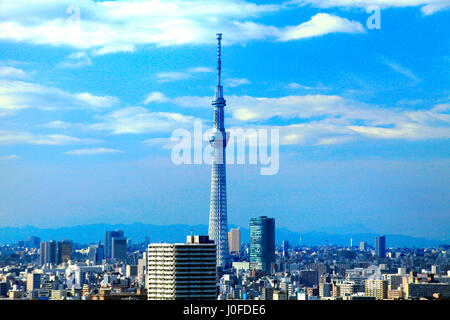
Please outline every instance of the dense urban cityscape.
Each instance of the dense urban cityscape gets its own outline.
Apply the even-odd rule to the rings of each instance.
[[[94,244],[79,244],[66,240],[41,242],[38,237],[31,236],[15,244],[1,245],[0,250],[0,299],[74,300],[173,299],[265,300],[345,300],[450,299],[450,245],[445,245],[435,248],[389,248],[389,238],[382,236],[375,238],[373,245],[363,242],[342,247],[332,245],[324,246],[290,246],[286,240],[279,246],[275,246],[274,220],[266,217],[259,217],[250,221],[250,243],[242,243],[240,228],[229,230],[229,241],[231,267],[216,273],[215,246],[206,236],[187,236],[187,243],[145,243],[133,244],[121,230],[107,231],[104,240]],[[166,282],[156,280],[163,277]]]

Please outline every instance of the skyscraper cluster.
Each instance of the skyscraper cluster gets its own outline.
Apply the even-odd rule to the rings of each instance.
[[[51,264],[55,264],[66,263],[71,260],[72,252],[72,242],[67,240],[57,241],[52,240],[47,242],[40,242],[40,261],[41,265],[47,264],[47,263]]]

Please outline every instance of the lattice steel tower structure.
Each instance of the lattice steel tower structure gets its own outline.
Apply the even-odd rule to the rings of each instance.
[[[226,163],[225,150],[229,137],[229,133],[225,131],[224,124],[224,109],[226,102],[223,96],[223,88],[221,85],[221,44],[222,34],[218,32],[217,37],[218,42],[217,57],[217,85],[215,91],[215,96],[212,102],[214,109],[214,118],[213,131],[209,137],[209,141],[213,149],[212,164],[211,187],[209,226],[209,230],[208,234],[210,239],[216,243],[217,251],[217,267],[223,268],[227,265],[229,252],[228,247],[227,207],[226,184]]]

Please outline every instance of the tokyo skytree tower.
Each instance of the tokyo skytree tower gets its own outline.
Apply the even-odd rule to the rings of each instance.
[[[210,239],[215,241],[217,248],[217,267],[223,267],[227,264],[229,251],[228,250],[227,204],[226,187],[226,164],[225,150],[229,137],[229,133],[225,131],[224,124],[224,109],[226,102],[223,96],[223,88],[221,85],[221,44],[222,34],[218,32],[217,37],[218,42],[217,57],[217,85],[215,91],[215,96],[212,102],[214,109],[214,118],[213,131],[209,137],[209,141],[213,149],[212,164],[211,187],[209,226],[208,234]]]

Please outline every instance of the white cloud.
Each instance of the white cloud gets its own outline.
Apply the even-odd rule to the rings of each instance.
[[[102,54],[121,51],[132,51],[135,45],[149,44],[166,45],[189,43],[212,43],[216,41],[210,30],[220,30],[235,19],[244,19],[256,17],[262,14],[279,10],[279,5],[260,5],[239,0],[229,1],[224,5],[223,1],[215,0],[209,1],[207,6],[203,1],[198,0],[174,1],[98,1],[84,0],[73,1],[69,4],[80,8],[80,20],[74,19],[74,14],[67,14],[66,10],[69,6],[66,1],[36,1],[24,3],[20,1],[4,0],[0,5],[0,39],[23,41],[39,44],[66,45],[81,49],[95,48],[96,54]]]
[[[115,111],[106,115],[98,116],[101,122],[86,126],[90,129],[95,130],[104,130],[109,131],[115,134],[121,134],[130,133],[135,134],[157,132],[169,132],[177,128],[186,127],[192,125],[195,118],[191,116],[186,116],[178,113],[162,112],[151,112],[145,108],[141,107],[127,107]]]
[[[176,81],[185,80],[193,78],[193,74],[198,73],[209,73],[213,72],[212,68],[199,66],[200,67],[194,67],[190,68],[185,71],[181,72],[176,72],[172,71],[166,72],[160,72],[156,74],[156,76],[159,82],[169,82]]]
[[[397,123],[394,128],[388,128],[368,126],[348,126],[348,128],[366,137],[378,139],[395,139],[420,140],[438,138],[450,138],[450,127],[432,127],[418,123],[408,122],[403,123]]]
[[[19,144],[51,145],[58,145],[81,144],[85,144],[96,143],[100,141],[96,139],[83,139],[65,135],[53,134],[38,134],[38,135],[27,132],[19,131],[14,131],[0,130],[0,145]]]
[[[188,72],[193,73],[209,73],[214,72],[214,70],[208,67],[195,67],[188,69]]]
[[[160,92],[151,92],[147,97],[144,102],[144,104],[146,104],[154,102],[166,102],[170,100],[165,96],[165,95]]]
[[[163,82],[167,82],[183,80],[191,78],[189,73],[179,72],[161,72],[156,74],[158,81]]]
[[[218,31],[225,33],[224,44],[239,43],[255,40],[277,39],[284,41],[337,32],[359,32],[359,24],[345,19],[325,14],[315,16],[309,21],[297,26],[286,27],[280,26],[269,26],[251,21],[265,14],[276,12],[283,9],[284,5],[256,4],[241,0],[230,0],[225,3],[219,0],[210,0],[206,6],[203,0],[165,1],[99,1],[85,0],[71,1],[70,5],[80,8],[80,19],[65,10],[70,6],[66,1],[51,1],[45,0],[28,2],[4,0],[0,5],[0,40],[15,41],[58,46],[66,46],[90,52],[89,56],[77,60],[68,58],[59,65],[65,67],[77,67],[89,65],[92,56],[121,52],[133,52],[137,46],[152,44],[160,46],[188,44],[213,44],[216,40],[213,32]]]
[[[295,82],[292,82],[287,85],[286,84],[286,88],[291,89],[297,89],[302,88],[300,89],[305,89],[309,90],[314,88],[311,87],[302,85]]]
[[[74,126],[70,123],[57,120],[56,121],[52,121],[44,124],[43,126],[45,127],[57,129],[66,129],[71,127]]]
[[[60,62],[56,65],[57,67],[68,68],[77,68],[86,66],[90,66],[93,64],[91,58],[87,52],[83,51],[79,51],[71,54],[67,56],[66,60]]]
[[[70,155],[90,155],[103,154],[118,153],[122,152],[120,150],[107,148],[88,148],[84,149],[81,149],[71,150],[63,153]]]
[[[32,144],[45,145],[56,145],[77,144],[86,144],[95,143],[99,140],[91,139],[82,139],[70,136],[57,134],[53,134],[49,135],[44,135],[35,137],[31,140],[28,142]]]
[[[14,160],[19,159],[19,156],[18,156],[14,154],[13,155],[1,156],[0,155],[0,160]]]
[[[276,117],[282,119],[291,124],[273,126],[267,125],[261,126],[280,129],[281,144],[307,144],[318,145],[343,143],[363,137],[374,139],[405,139],[414,140],[450,138],[450,116],[448,112],[450,104],[440,104],[430,108],[425,107],[415,110],[396,108],[380,108],[344,98],[336,95],[294,95],[274,98],[245,96],[227,96],[227,114],[232,116],[226,121],[233,126],[244,126],[248,128],[259,128],[261,122],[265,123]],[[174,103],[188,108],[199,107],[210,107],[210,97],[185,96],[169,99]]]
[[[291,26],[284,28],[278,37],[278,41],[284,41],[295,40],[320,36],[331,33],[360,33],[364,32],[364,27],[358,22],[332,15],[324,13],[319,13],[312,17],[309,21],[296,26]]]
[[[416,83],[420,82],[420,78],[416,75],[409,69],[400,65],[400,64],[388,59],[382,59],[382,62],[392,69],[394,71],[405,76],[410,79],[413,83],[414,84],[418,84]]]
[[[447,1],[442,1],[442,2],[430,4],[426,5],[421,8],[421,10],[424,16],[428,16],[440,11],[447,10],[450,8],[450,3]]]
[[[248,79],[244,78],[227,78],[224,80],[225,86],[230,87],[235,87],[251,83]]]
[[[227,121],[229,130],[252,128],[278,129],[280,133],[280,144],[285,145],[325,145],[345,143],[363,138],[374,139],[398,139],[409,140],[442,139],[450,138],[450,104],[444,103],[428,108],[424,107],[420,109],[382,108],[347,99],[341,96],[315,94],[317,95],[293,95],[273,98],[245,96],[227,96],[227,115],[231,116]],[[105,115],[96,115],[97,122],[92,124],[78,124],[76,127],[93,131],[105,131],[114,134],[130,134],[169,133],[178,128],[192,129],[195,117],[172,112],[154,112],[142,107],[128,107],[113,111]],[[210,108],[211,97],[188,96],[172,98],[159,93],[150,95],[153,101],[161,99],[182,107]],[[147,145],[171,148],[171,143],[165,138],[153,138],[143,141]],[[52,121],[45,126],[55,128],[67,128],[74,125],[59,121]],[[274,117],[286,122],[284,124],[271,125],[270,122]],[[40,143],[46,140],[34,138],[33,143]]]
[[[108,108],[119,103],[119,102],[118,98],[110,96],[95,96],[89,93],[85,92],[86,93],[82,93],[74,94],[74,95],[77,99],[85,103],[91,107],[96,108]]]
[[[26,72],[20,69],[14,67],[4,66],[2,67],[0,67],[0,78],[4,78],[17,79],[17,78],[22,79],[27,77],[27,76]]]
[[[295,82],[292,82],[286,85],[287,90],[288,89],[296,89],[313,90],[323,90],[330,89],[322,85],[314,86],[315,87],[310,86],[306,86]]]
[[[442,10],[448,9],[450,6],[449,0],[293,0],[288,2],[289,4],[308,5],[320,8],[342,7],[349,8],[353,7],[358,8],[365,8],[374,5],[384,9],[385,8],[422,7],[420,8],[424,15],[429,15]]]
[[[116,53],[121,52],[132,52],[135,50],[135,46],[133,45],[114,45],[110,46],[105,46],[101,48],[94,51],[93,54],[95,56],[103,55],[108,54]]]
[[[300,118],[307,119],[313,117],[324,115],[337,115],[345,108],[350,108],[350,103],[341,97],[333,95],[311,95],[297,96],[293,95],[276,98],[259,97],[243,96],[239,97],[235,96],[228,97],[230,111],[235,119],[242,121],[254,121],[267,120],[277,116],[283,118]]]
[[[35,83],[12,80],[4,80],[0,79],[0,116],[13,115],[19,110],[28,108],[32,108],[44,110],[75,109],[103,109],[113,107],[119,103],[118,98],[110,96],[96,96],[86,92],[73,94],[54,87],[49,87]]]
[[[165,149],[170,149],[179,142],[175,141],[172,141],[170,137],[165,137],[167,138],[158,137],[160,138],[153,138],[145,140],[143,143],[149,146],[159,146]]]

